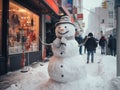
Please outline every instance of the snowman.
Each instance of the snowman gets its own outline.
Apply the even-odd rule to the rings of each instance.
[[[64,16],[62,17],[61,17],[60,21],[56,23],[55,28],[56,39],[53,41],[52,46],[53,55],[50,59],[48,67],[48,73],[50,77],[50,78],[46,84],[44,85],[43,86],[40,90],[77,90],[76,88],[83,84],[82,82],[80,84],[80,80],[83,81],[86,76],[86,72],[84,63],[81,56],[79,54],[79,49],[78,44],[75,39],[75,28],[74,24],[73,24],[68,16]],[[78,90],[84,90],[79,88]]]

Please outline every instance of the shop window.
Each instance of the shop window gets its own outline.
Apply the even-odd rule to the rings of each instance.
[[[13,2],[10,2],[9,5],[9,36],[8,40],[9,48],[9,54],[16,54],[24,52],[22,51],[27,52],[31,52],[38,51],[39,49],[39,16],[24,7]]]
[[[2,0],[0,0],[0,57],[2,54]]]

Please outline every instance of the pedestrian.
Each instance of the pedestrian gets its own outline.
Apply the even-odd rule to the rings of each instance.
[[[76,31],[75,38],[76,42],[77,41],[79,45],[79,52],[81,56],[82,54],[82,45],[83,39],[81,35],[80,36],[79,31]]]
[[[107,41],[105,37],[103,36],[102,36],[99,41],[99,44],[101,48],[101,54],[105,54],[105,53],[106,47],[105,49],[107,42]]]
[[[88,38],[85,44],[85,46],[87,50],[87,63],[89,63],[89,59],[91,55],[91,61],[93,64],[94,60],[94,51],[97,46],[97,44],[95,38],[94,38],[92,33],[89,33],[88,36]]]
[[[108,40],[108,47],[110,50],[112,56],[115,56],[116,54],[116,38],[111,35],[110,36]]]

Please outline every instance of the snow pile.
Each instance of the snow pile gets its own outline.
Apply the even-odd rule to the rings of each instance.
[[[67,84],[65,82],[64,86],[61,82],[61,84],[59,83],[53,84],[54,87],[59,87],[56,85],[60,84],[59,88],[62,90],[60,86],[63,85],[63,89],[65,84],[66,88],[67,86],[69,90],[100,90],[120,90],[120,78],[116,78],[116,57],[110,56],[100,55],[100,52],[97,52],[95,55],[95,61],[94,63],[86,64],[87,74],[86,78],[82,78],[79,82],[71,82]],[[40,90],[40,86],[41,88],[46,82],[49,78],[49,76],[47,70],[48,67],[48,63],[44,63],[44,66],[39,66],[36,68],[31,69],[29,72],[25,73],[24,72],[22,77],[19,78],[20,82],[19,80],[16,84],[12,84],[11,87],[10,87],[5,90]],[[82,55],[81,57],[83,58],[85,64],[86,62],[86,55]],[[98,67],[100,67],[100,72],[98,72]],[[23,80],[23,76],[27,78]],[[48,84],[53,81],[51,80],[50,80]],[[19,71],[18,75],[20,73]],[[76,86],[79,85],[79,87]],[[100,63],[98,62],[101,61]]]
[[[38,67],[34,68],[29,67],[30,69],[28,72],[24,73],[21,74],[21,72],[19,71],[16,72],[18,73],[14,72],[12,72],[17,74],[17,76],[18,77],[13,77],[15,80],[16,78],[20,81],[17,81],[17,83],[11,85],[9,88],[5,89],[6,90],[36,90],[36,86],[37,87],[45,81],[46,82],[48,80],[49,76],[47,72],[47,68],[48,64],[49,63],[44,64],[44,66],[40,66],[40,64]],[[18,76],[19,73],[21,75]]]
[[[111,79],[110,84],[110,89],[108,90],[120,90],[120,77],[116,77],[116,78]]]

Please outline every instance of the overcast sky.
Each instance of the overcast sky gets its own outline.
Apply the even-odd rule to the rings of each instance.
[[[102,0],[83,0],[83,3],[84,7],[89,8],[91,8],[96,7],[101,5]]]
[[[83,0],[83,7],[90,10],[92,8],[98,7],[101,6],[101,2],[104,0]],[[85,30],[87,28],[88,22],[88,17],[89,11],[88,11],[84,9],[83,8],[84,17],[85,27],[86,25]]]

